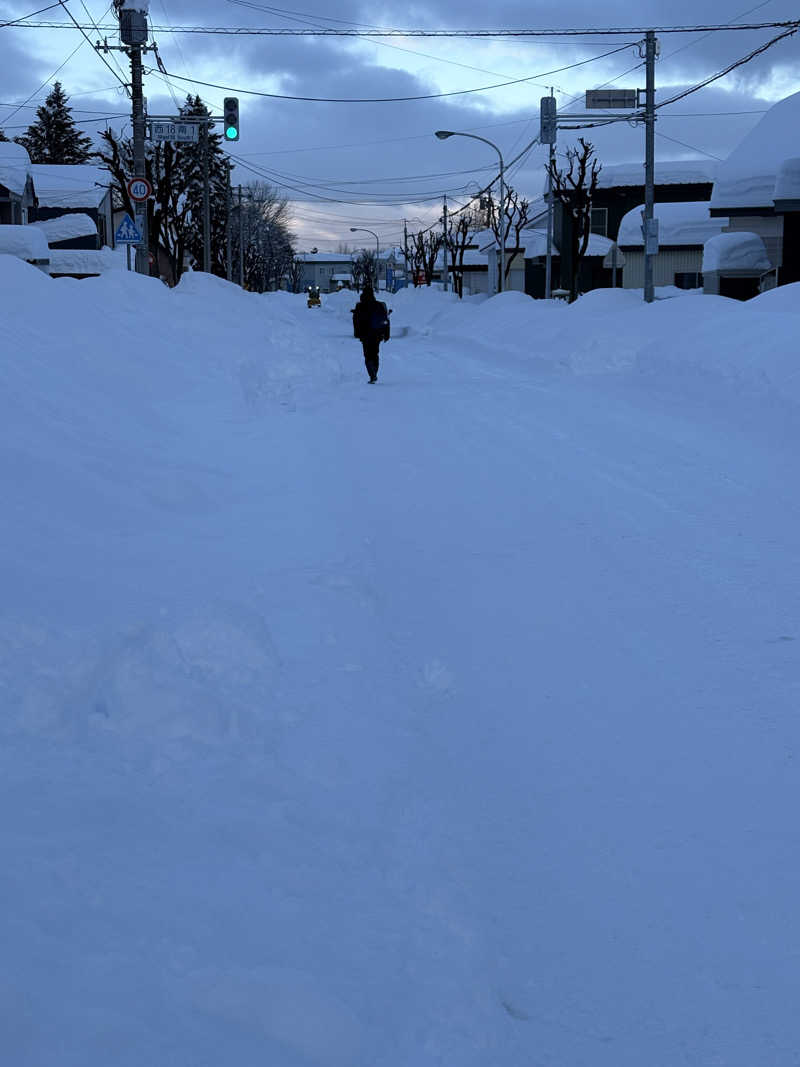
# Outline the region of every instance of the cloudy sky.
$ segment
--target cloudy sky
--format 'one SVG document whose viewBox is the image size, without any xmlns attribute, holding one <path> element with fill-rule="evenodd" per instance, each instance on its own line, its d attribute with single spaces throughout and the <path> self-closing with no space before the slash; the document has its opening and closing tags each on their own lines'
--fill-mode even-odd
<svg viewBox="0 0 800 1067">
<path fill-rule="evenodd" d="M 772 0 L 749 6 L 710 0 L 642 0 L 637 4 L 583 0 L 565 6 L 444 0 L 436 5 L 390 8 L 349 0 L 333 6 L 320 0 L 303 0 L 297 8 L 271 7 L 257 0 L 151 0 L 150 19 L 168 78 L 156 69 L 144 79 L 150 114 L 173 114 L 188 91 L 197 92 L 218 111 L 226 94 L 241 97 L 241 141 L 230 152 L 238 162 L 234 181 L 269 180 L 291 199 L 300 248 L 335 249 L 340 241 L 371 241 L 369 235 L 352 234 L 349 227 L 363 225 L 378 233 L 382 244 L 401 241 L 404 217 L 412 230 L 440 215 L 443 195 L 456 208 L 497 173 L 497 155 L 490 147 L 466 138 L 434 139 L 433 132 L 442 128 L 475 133 L 495 143 L 504 155 L 513 186 L 532 200 L 542 195 L 545 151 L 538 146 L 516 159 L 537 135 L 539 99 L 553 86 L 561 113 L 580 111 L 584 89 L 608 84 L 628 89 L 645 86 L 638 46 L 642 34 L 476 39 L 202 35 L 173 32 L 179 26 L 361 29 L 534 30 L 561 28 L 661 27 L 770 22 L 798 17 L 789 0 Z M 93 134 L 108 124 L 124 130 L 130 106 L 116 76 L 70 21 L 64 5 L 57 4 L 34 18 L 62 23 L 63 29 L 0 26 L 0 126 L 10 138 L 24 132 L 54 80 L 61 80 L 83 129 Z M 658 159 L 724 159 L 773 102 L 800 89 L 800 34 L 780 42 L 748 64 L 658 113 L 656 148 Z M 781 32 L 765 29 L 721 33 L 661 33 L 657 101 L 705 79 Z M 644 130 L 622 123 L 586 132 L 604 164 L 643 159 Z M 68 9 L 80 23 L 113 27 L 112 10 L 96 0 L 68 0 Z M 0 0 L 0 22 L 19 19 L 53 0 Z M 274 97 L 362 98 L 432 97 L 403 102 L 343 103 L 280 99 Z M 581 134 L 561 131 L 558 145 L 561 151 Z M 123 70 L 125 57 L 116 52 L 106 59 Z M 484 91 L 464 93 L 517 79 L 528 80 Z"/>
</svg>

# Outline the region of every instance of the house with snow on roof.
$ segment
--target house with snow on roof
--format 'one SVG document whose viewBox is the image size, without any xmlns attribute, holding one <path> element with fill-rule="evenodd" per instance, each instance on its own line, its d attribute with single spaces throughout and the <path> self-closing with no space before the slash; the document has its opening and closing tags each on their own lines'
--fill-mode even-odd
<svg viewBox="0 0 800 1067">
<path fill-rule="evenodd" d="M 0 146 L 0 225 L 23 225 L 27 223 L 29 214 L 35 206 L 36 201 L 30 159 L 25 148 L 13 142 L 1 141 Z"/>
<path fill-rule="evenodd" d="M 729 221 L 726 217 L 714 218 L 710 217 L 708 201 L 692 202 L 660 203 L 654 204 L 654 216 L 659 222 L 659 249 L 653 260 L 653 278 L 655 287 L 674 286 L 680 289 L 703 288 L 703 249 L 706 242 L 721 233 Z M 620 222 L 617 243 L 624 256 L 622 283 L 624 288 L 643 288 L 645 259 L 642 226 L 644 205 L 640 204 L 625 215 Z"/>
<path fill-rule="evenodd" d="M 644 201 L 645 187 L 643 162 L 602 165 L 593 199 L 591 218 L 591 232 L 616 242 L 622 218 Z M 655 162 L 655 201 L 659 203 L 710 201 L 717 164 L 700 160 L 667 160 Z M 556 245 L 565 252 L 559 261 L 559 273 L 553 277 L 553 287 L 568 287 L 571 274 L 571 238 L 574 221 L 570 212 L 557 199 L 554 204 L 554 238 Z M 609 271 L 608 278 L 600 272 L 594 277 L 581 277 L 579 288 L 583 291 L 611 284 Z"/>
<path fill-rule="evenodd" d="M 45 164 L 32 164 L 31 168 L 37 205 L 29 220 L 33 222 L 44 222 L 72 214 L 88 216 L 95 223 L 95 235 L 84 234 L 82 238 L 72 238 L 82 241 L 78 247 L 91 250 L 114 245 L 111 175 L 105 167 L 88 164 L 63 165 Z"/>
<path fill-rule="evenodd" d="M 704 272 L 706 291 L 746 299 L 775 281 L 780 285 L 800 281 L 800 141 L 800 93 L 795 93 L 774 105 L 718 169 L 710 202 L 711 216 L 729 218 L 723 233 L 745 235 L 738 240 L 717 241 L 710 249 L 707 267 Z"/>
</svg>

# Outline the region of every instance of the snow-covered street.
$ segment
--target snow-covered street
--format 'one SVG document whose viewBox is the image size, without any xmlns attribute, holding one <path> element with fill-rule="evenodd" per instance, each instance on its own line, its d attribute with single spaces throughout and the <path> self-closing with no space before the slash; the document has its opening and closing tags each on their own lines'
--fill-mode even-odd
<svg viewBox="0 0 800 1067">
<path fill-rule="evenodd" d="M 345 292 L 309 311 L 303 296 L 247 294 L 216 279 L 190 273 L 175 290 L 117 271 L 87 282 L 53 281 L 11 257 L 0 257 L 0 278 L 19 298 L 3 310 L 0 394 L 0 740 L 0 945 L 0 1060 L 11 1067 L 506 1067 L 797 1067 L 800 1047 L 798 779 L 800 756 L 800 500 L 797 494 L 800 286 L 788 286 L 746 304 L 689 294 L 643 306 L 638 291 L 596 290 L 571 307 L 508 293 L 481 303 L 426 290 L 391 297 L 393 339 L 382 347 L 379 385 L 368 386 Z"/>
</svg>

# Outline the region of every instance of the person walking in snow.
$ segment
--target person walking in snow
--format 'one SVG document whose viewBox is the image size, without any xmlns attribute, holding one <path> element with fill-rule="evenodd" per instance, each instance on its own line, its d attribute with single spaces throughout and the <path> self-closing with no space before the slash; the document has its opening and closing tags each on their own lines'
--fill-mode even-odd
<svg viewBox="0 0 800 1067">
<path fill-rule="evenodd" d="M 360 299 L 353 311 L 354 336 L 362 342 L 365 364 L 370 383 L 376 382 L 379 366 L 379 348 L 381 341 L 388 341 L 390 334 L 389 313 L 385 303 L 377 300 L 371 284 L 367 283 L 362 291 Z"/>
</svg>

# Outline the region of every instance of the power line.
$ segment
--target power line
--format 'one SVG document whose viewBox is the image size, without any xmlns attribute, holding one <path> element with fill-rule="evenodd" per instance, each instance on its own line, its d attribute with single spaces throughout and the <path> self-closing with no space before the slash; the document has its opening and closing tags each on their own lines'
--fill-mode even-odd
<svg viewBox="0 0 800 1067">
<path fill-rule="evenodd" d="M 117 71 L 100 52 L 96 53 L 104 64 L 123 87 L 130 97 L 130 90 L 127 84 Z M 92 47 L 94 52 L 91 40 L 87 35 L 84 28 L 79 24 L 70 11 L 65 0 L 59 0 L 59 3 L 84 38 Z M 100 34 L 100 28 L 94 23 L 91 28 Z"/>
<path fill-rule="evenodd" d="M 66 58 L 37 89 L 26 98 L 25 101 L 15 107 L 2 121 L 3 126 L 10 119 L 16 115 L 22 108 L 27 106 L 37 95 L 50 85 L 52 80 L 84 45 L 86 41 L 82 40 L 69 54 Z"/>
<path fill-rule="evenodd" d="M 422 101 L 452 97 L 484 92 L 536 80 L 592 63 L 632 47 L 632 42 L 621 46 L 600 55 L 569 64 L 552 70 L 492 85 L 462 90 L 396 97 L 374 98 L 324 98 L 273 93 L 230 86 L 205 81 L 195 78 L 183 77 L 170 72 L 169 77 L 185 82 L 223 91 L 265 98 L 302 102 L 327 103 L 389 103 Z M 151 68 L 146 68 L 146 74 L 154 73 Z"/>
<path fill-rule="evenodd" d="M 725 161 L 720 157 L 715 155 L 705 150 L 698 148 L 683 141 L 665 134 L 656 128 L 656 134 L 660 137 L 698 153 L 709 157 L 720 162 Z"/>
<path fill-rule="evenodd" d="M 644 26 L 624 27 L 500 30 L 453 30 L 403 29 L 389 30 L 321 29 L 312 28 L 306 29 L 274 27 L 180 26 L 152 26 L 151 31 L 189 34 L 249 36 L 297 36 L 301 37 L 426 38 L 477 39 L 581 37 L 595 37 L 642 35 L 652 31 L 660 35 L 675 34 L 728 32 L 798 27 L 800 20 L 777 20 L 757 23 L 739 24 L 710 24 L 667 26 Z M 19 28 L 69 29 L 64 22 L 34 21 L 20 20 L 14 24 Z M 119 26 L 102 24 L 98 29 L 108 32 L 116 31 Z M 77 28 L 96 29 L 90 25 Z"/>
<path fill-rule="evenodd" d="M 686 90 L 676 94 L 668 99 L 656 105 L 656 109 L 661 109 L 696 92 L 750 61 L 757 56 L 763 53 L 778 42 L 795 34 L 800 27 L 800 23 L 796 23 L 793 28 L 784 31 L 721 70 Z"/>
<path fill-rule="evenodd" d="M 59 7 L 59 2 L 57 2 L 47 6 L 13 20 L 0 23 L 0 28 L 12 27 L 25 22 L 37 15 L 53 9 Z"/>
<path fill-rule="evenodd" d="M 517 77 L 508 74 L 477 67 L 464 63 L 414 49 L 410 49 L 381 40 L 374 40 L 376 45 L 449 65 L 482 73 L 508 78 Z M 319 23 L 315 17 L 302 12 L 297 12 L 277 7 L 258 4 L 244 0 L 228 0 L 228 2 L 242 7 L 277 15 L 284 18 L 297 21 L 305 22 L 318 28 L 332 28 Z M 365 29 L 385 29 L 377 26 L 326 16 L 326 22 L 333 22 Z"/>
</svg>

